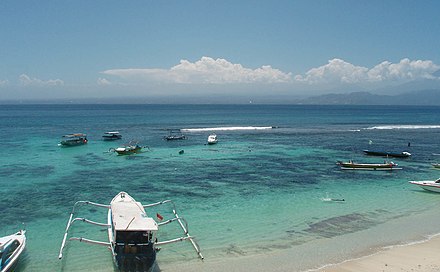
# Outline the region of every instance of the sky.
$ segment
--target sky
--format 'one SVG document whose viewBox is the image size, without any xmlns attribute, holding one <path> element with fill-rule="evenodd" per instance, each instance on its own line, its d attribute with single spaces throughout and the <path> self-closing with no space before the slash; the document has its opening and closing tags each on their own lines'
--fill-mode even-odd
<svg viewBox="0 0 440 272">
<path fill-rule="evenodd" d="M 197 97 L 208 96 L 245 96 L 251 99 L 255 96 L 297 96 L 365 90 L 384 94 L 393 87 L 420 81 L 440 82 L 440 1 L 377 0 L 361 1 L 337 0 L 272 1 L 255 0 L 191 1 L 171 0 L 167 1 L 57 0 L 24 1 L 20 0 L 1 0 L 0 5 L 0 100 L 17 99 L 90 98 L 160 96 L 164 97 L 185 96 Z"/>
</svg>

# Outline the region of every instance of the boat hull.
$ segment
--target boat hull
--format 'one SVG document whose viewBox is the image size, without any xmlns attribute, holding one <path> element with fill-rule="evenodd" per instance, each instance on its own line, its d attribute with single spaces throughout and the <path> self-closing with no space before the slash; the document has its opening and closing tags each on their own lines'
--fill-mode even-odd
<svg viewBox="0 0 440 272">
<path fill-rule="evenodd" d="M 367 155 L 375 156 L 388 157 L 406 158 L 411 156 L 412 155 L 408 152 L 395 153 L 387 152 L 373 151 L 367 150 L 362 151 Z"/>
<path fill-rule="evenodd" d="M 416 185 L 425 190 L 428 191 L 440 193 L 440 183 L 435 183 L 435 181 L 410 181 L 411 184 Z"/>
<path fill-rule="evenodd" d="M 11 256 L 3 262 L 5 263 L 0 267 L 1 271 L 0 269 L 1 272 L 5 272 L 14 271 L 14 270 L 18 263 L 20 256 L 23 252 L 25 248 L 26 244 L 26 242 L 25 231 L 22 230 L 13 235 L 8 236 L 11 237 L 9 238 L 16 240 L 20 243 L 18 247 L 14 250 Z"/>
<path fill-rule="evenodd" d="M 395 170 L 399 170 L 402 168 L 397 168 L 397 164 L 390 162 L 392 163 L 376 164 L 366 164 L 350 162 L 342 162 L 340 161 L 336 164 L 340 165 L 341 169 L 346 170 L 374 170 L 372 171 L 379 170 L 383 170 L 388 171 Z"/>
<path fill-rule="evenodd" d="M 156 264 L 156 250 L 153 242 L 148 245 L 144 245 L 141 247 L 132 247 L 127 244 L 122 244 L 116 241 L 112 209 L 109 209 L 108 214 L 108 225 L 110 226 L 108 229 L 108 234 L 109 240 L 111 244 L 111 248 L 113 259 L 114 264 L 120 271 L 125 272 L 151 272 L 155 270 Z M 121 201 L 121 198 L 125 198 L 125 201 L 136 202 L 131 196 L 127 194 L 122 192 L 117 195 L 113 198 L 112 203 L 114 202 Z"/>
</svg>

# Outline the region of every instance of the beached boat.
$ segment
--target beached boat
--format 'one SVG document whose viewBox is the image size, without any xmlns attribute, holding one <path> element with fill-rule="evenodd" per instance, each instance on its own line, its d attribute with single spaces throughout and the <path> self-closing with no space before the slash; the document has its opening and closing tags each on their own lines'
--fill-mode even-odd
<svg viewBox="0 0 440 272">
<path fill-rule="evenodd" d="M 60 142 L 60 145 L 65 146 L 74 146 L 83 145 L 87 143 L 88 142 L 87 137 L 87 135 L 82 133 L 78 133 L 74 134 L 70 134 L 62 136 L 62 138 Z"/>
<path fill-rule="evenodd" d="M 427 191 L 440 192 L 440 179 L 436 179 L 438 180 L 434 180 L 416 181 L 409 181 L 410 184 L 416 185 Z"/>
<path fill-rule="evenodd" d="M 399 170 L 403 168 L 398 168 L 397 164 L 393 162 L 375 163 L 356 163 L 350 160 L 351 161 L 346 162 L 338 161 L 337 164 L 338 165 L 344 170 Z"/>
<path fill-rule="evenodd" d="M 217 136 L 216 134 L 212 134 L 208 136 L 208 138 L 207 143 L 211 145 L 214 144 L 216 144 L 218 141 Z"/>
<path fill-rule="evenodd" d="M 364 150 L 363 152 L 368 155 L 386 157 L 393 157 L 402 158 L 406 158 L 411 156 L 411 153 L 404 151 L 399 153 L 389 152 L 376 151 Z"/>
<path fill-rule="evenodd" d="M 26 241 L 25 230 L 21 230 L 14 234 L 8 236 L 0 237 L 0 271 L 3 272 L 12 271 L 17 264 L 20 256 L 25 249 Z"/>
<path fill-rule="evenodd" d="M 108 141 L 110 141 L 122 139 L 122 135 L 117 131 L 113 131 L 109 132 L 105 132 L 103 136 L 102 135 L 103 140 Z"/>
<path fill-rule="evenodd" d="M 75 203 L 69 218 L 59 253 L 59 259 L 63 258 L 63 250 L 66 244 L 69 231 L 74 222 L 80 221 L 98 226 L 107 228 L 108 236 L 109 241 L 98 241 L 80 237 L 71 237 L 68 241 L 75 240 L 92 244 L 110 247 L 114 263 L 121 271 L 153 271 L 156 264 L 156 254 L 160 246 L 187 240 L 191 243 L 199 258 L 203 259 L 200 249 L 193 237 L 189 235 L 187 223 L 185 219 L 177 214 L 174 203 L 170 200 L 144 205 L 137 201 L 125 192 L 119 192 L 112 200 L 109 205 L 96 203 L 88 201 L 79 201 Z M 91 205 L 102 208 L 108 208 L 107 223 L 100 223 L 83 218 L 74 218 L 75 212 L 75 208 L 81 205 Z M 184 233 L 176 238 L 164 241 L 160 241 L 157 236 L 160 227 L 176 221 Z M 165 204 L 172 204 L 171 211 L 174 217 L 165 221 L 157 212 L 156 217 L 163 222 L 158 223 L 146 213 L 145 209 Z"/>
</svg>

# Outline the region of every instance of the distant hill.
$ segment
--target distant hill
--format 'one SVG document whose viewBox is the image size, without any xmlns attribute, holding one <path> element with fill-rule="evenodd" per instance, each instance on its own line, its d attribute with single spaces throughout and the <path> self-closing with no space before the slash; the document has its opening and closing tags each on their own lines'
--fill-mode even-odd
<svg viewBox="0 0 440 272">
<path fill-rule="evenodd" d="M 330 105 L 435 105 L 440 106 L 440 90 L 434 89 L 436 90 L 428 90 L 408 92 L 396 95 L 384 95 L 372 94 L 368 92 L 354 92 L 346 94 L 329 94 L 311 97 L 303 99 L 298 103 L 305 104 Z"/>
</svg>

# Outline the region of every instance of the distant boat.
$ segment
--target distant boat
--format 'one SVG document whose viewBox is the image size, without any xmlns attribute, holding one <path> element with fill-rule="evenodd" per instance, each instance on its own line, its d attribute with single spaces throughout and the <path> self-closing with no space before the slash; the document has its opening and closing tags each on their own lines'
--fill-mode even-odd
<svg viewBox="0 0 440 272">
<path fill-rule="evenodd" d="M 184 241 L 189 241 L 193 247 L 200 259 L 204 258 L 196 241 L 188 232 L 188 225 L 185 219 L 177 214 L 175 205 L 171 200 L 167 200 L 144 205 L 133 198 L 125 192 L 119 192 L 112 200 L 109 204 L 102 204 L 89 201 L 79 201 L 75 203 L 67 223 L 59 254 L 59 259 L 62 259 L 65 246 L 67 242 L 74 240 L 91 244 L 104 246 L 110 249 L 115 266 L 121 271 L 156 271 L 156 254 L 160 247 L 169 244 Z M 87 223 L 103 228 L 107 228 L 108 241 L 101 241 L 93 240 L 82 237 L 73 237 L 67 239 L 73 225 L 77 221 Z M 108 209 L 107 216 L 107 223 L 97 222 L 79 217 L 74 217 L 77 209 L 80 205 L 91 205 L 96 207 Z M 176 229 L 181 229 L 182 233 L 173 239 L 165 240 L 158 240 L 161 226 L 176 222 Z M 162 205 L 167 203 L 171 205 L 168 213 L 173 217 L 165 220 L 163 215 L 156 213 L 157 219 L 163 222 L 157 222 L 151 215 L 147 214 L 146 209 Z"/>
<path fill-rule="evenodd" d="M 122 135 L 117 131 L 113 131 L 109 132 L 105 132 L 103 136 L 102 135 L 103 140 L 108 141 L 110 141 L 122 139 Z"/>
<path fill-rule="evenodd" d="M 347 162 L 338 161 L 337 164 L 341 166 L 341 169 L 346 170 L 399 170 L 403 168 L 398 168 L 396 163 L 392 162 L 376 163 L 354 163 L 354 162 L 350 160 L 351 161 Z"/>
<path fill-rule="evenodd" d="M 87 139 L 87 135 L 82 133 L 77 133 L 75 134 L 70 134 L 62 136 L 62 138 L 60 142 L 60 145 L 65 146 L 75 146 L 87 144 L 88 140 Z"/>
<path fill-rule="evenodd" d="M 411 156 L 411 153 L 405 151 L 398 153 L 388 152 L 376 151 L 364 150 L 363 152 L 368 155 L 386 157 L 393 157 L 402 158 L 406 158 Z"/>
<path fill-rule="evenodd" d="M 20 256 L 25 248 L 26 243 L 25 230 L 21 230 L 14 234 L 8 236 L 0 237 L 0 271 L 2 272 L 13 271 L 18 262 Z"/>
<path fill-rule="evenodd" d="M 182 140 L 186 139 L 186 136 L 179 132 L 173 132 L 173 130 L 170 130 L 169 133 L 169 135 L 163 137 L 164 139 L 168 141 L 177 140 Z"/>
<path fill-rule="evenodd" d="M 440 163 L 434 163 L 431 165 L 435 168 L 436 168 L 440 169 Z"/>
<path fill-rule="evenodd" d="M 438 180 L 429 181 L 431 180 L 419 181 L 409 181 L 410 184 L 412 184 L 416 185 L 425 190 L 435 192 L 440 192 L 440 179 L 436 179 Z"/>
<path fill-rule="evenodd" d="M 218 141 L 217 136 L 216 134 L 212 134 L 208 136 L 208 138 L 207 142 L 209 145 L 216 144 Z"/>
</svg>

